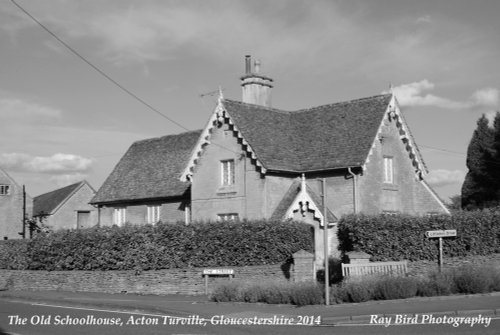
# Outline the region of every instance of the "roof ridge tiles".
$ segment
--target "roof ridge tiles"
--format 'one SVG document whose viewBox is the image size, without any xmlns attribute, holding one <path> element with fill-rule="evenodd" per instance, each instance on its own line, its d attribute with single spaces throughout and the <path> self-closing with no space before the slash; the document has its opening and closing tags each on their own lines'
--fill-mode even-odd
<svg viewBox="0 0 500 335">
<path fill-rule="evenodd" d="M 175 134 L 172 134 L 155 137 L 137 140 L 138 141 L 133 142 L 133 144 L 138 144 L 143 143 L 156 141 L 171 137 L 183 136 L 187 136 L 189 134 L 200 132 L 202 131 L 202 129 L 198 129 L 196 130 L 191 130 Z"/>
<path fill-rule="evenodd" d="M 310 111 L 333 106 L 347 105 L 367 100 L 372 100 L 380 98 L 387 98 L 393 95 L 391 94 L 393 93 L 389 93 L 385 94 L 382 94 L 366 97 L 355 99 L 338 102 L 321 105 L 313 107 L 300 109 L 295 111 L 290 112 L 292 113 L 298 113 Z"/>
</svg>

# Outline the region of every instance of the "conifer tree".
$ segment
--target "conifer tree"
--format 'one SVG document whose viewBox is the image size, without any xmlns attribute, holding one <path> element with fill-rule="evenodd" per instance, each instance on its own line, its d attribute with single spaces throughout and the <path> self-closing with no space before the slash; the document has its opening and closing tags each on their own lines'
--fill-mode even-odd
<svg viewBox="0 0 500 335">
<path fill-rule="evenodd" d="M 493 152 L 492 161 L 490 162 L 490 166 L 489 170 L 493 180 L 493 184 L 495 191 L 496 197 L 496 205 L 500 205 L 500 112 L 497 111 L 494 119 L 493 126 Z"/>
<path fill-rule="evenodd" d="M 495 188 L 494 177 L 492 174 L 492 165 L 491 163 L 494 159 L 494 131 L 489 125 L 488 118 L 483 114 L 477 123 L 477 127 L 468 146 L 466 164 L 469 170 L 466 176 L 462 189 L 462 208 L 467 209 L 472 209 L 488 207 L 496 200 L 496 195 L 497 191 Z"/>
</svg>

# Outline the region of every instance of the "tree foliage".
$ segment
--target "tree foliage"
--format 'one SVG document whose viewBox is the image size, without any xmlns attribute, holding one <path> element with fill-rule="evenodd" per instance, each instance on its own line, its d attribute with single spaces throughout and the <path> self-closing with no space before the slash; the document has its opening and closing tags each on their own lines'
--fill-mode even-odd
<svg viewBox="0 0 500 335">
<path fill-rule="evenodd" d="M 469 171 L 466 176 L 462 189 L 462 208 L 467 209 L 474 209 L 492 207 L 500 205 L 500 113 L 497 112 L 493 127 L 490 127 L 489 122 L 484 114 L 477 122 L 477 127 L 474 132 L 468 147 L 466 164 Z"/>
</svg>

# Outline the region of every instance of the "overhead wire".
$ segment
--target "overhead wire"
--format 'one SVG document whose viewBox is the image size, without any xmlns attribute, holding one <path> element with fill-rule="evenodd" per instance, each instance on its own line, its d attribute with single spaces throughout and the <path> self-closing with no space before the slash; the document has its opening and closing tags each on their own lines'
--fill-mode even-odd
<svg viewBox="0 0 500 335">
<path fill-rule="evenodd" d="M 29 12 L 14 0 L 10 0 L 14 5 L 38 25 L 72 53 L 106 79 L 131 97 L 146 107 L 151 111 L 166 119 L 172 123 L 186 131 L 190 131 L 191 130 L 163 113 L 130 90 L 109 75 L 100 68 L 91 62 L 70 45 L 53 32 Z M 458 155 L 466 156 L 466 153 L 464 153 L 436 147 L 424 145 L 419 145 L 422 147 Z M 220 91 L 215 91 L 199 95 L 204 106 L 203 98 L 207 96 L 213 96 L 213 94 Z M 216 143 L 211 143 L 217 146 L 232 152 L 238 153 L 233 150 Z"/>
<path fill-rule="evenodd" d="M 13 4 L 33 21 L 45 31 L 81 60 L 114 85 L 150 110 L 186 131 L 190 131 L 191 130 L 163 113 L 114 79 L 100 68 L 86 58 L 52 31 L 35 17 L 27 10 L 16 2 L 15 0 L 10 0 Z M 232 152 L 238 154 L 238 153 L 231 149 L 216 143 L 211 143 L 224 149 Z M 199 95 L 202 99 L 205 95 Z M 210 95 L 214 92 L 211 92 L 206 95 Z"/>
</svg>

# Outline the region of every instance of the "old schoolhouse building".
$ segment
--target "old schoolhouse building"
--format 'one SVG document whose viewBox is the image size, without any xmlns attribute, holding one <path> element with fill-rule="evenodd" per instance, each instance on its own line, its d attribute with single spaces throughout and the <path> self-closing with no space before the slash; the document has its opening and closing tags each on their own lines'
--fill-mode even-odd
<svg viewBox="0 0 500 335">
<path fill-rule="evenodd" d="M 272 79 L 259 73 L 259 64 L 251 65 L 251 58 L 246 56 L 245 75 L 241 77 L 243 96 L 242 102 L 226 99 L 220 94 L 218 103 L 204 129 L 134 142 L 90 202 L 98 207 L 99 224 L 104 225 L 121 225 L 127 222 L 139 224 L 182 220 L 187 223 L 206 220 L 258 219 L 301 220 L 315 228 L 316 264 L 322 264 L 323 227 L 326 221 L 330 231 L 330 253 L 336 253 L 335 224 L 342 215 L 350 213 L 402 213 L 421 215 L 449 212 L 425 180 L 427 169 L 394 95 L 385 94 L 294 111 L 285 111 L 271 107 Z M 326 210 L 322 205 L 322 180 L 325 180 Z"/>
</svg>

